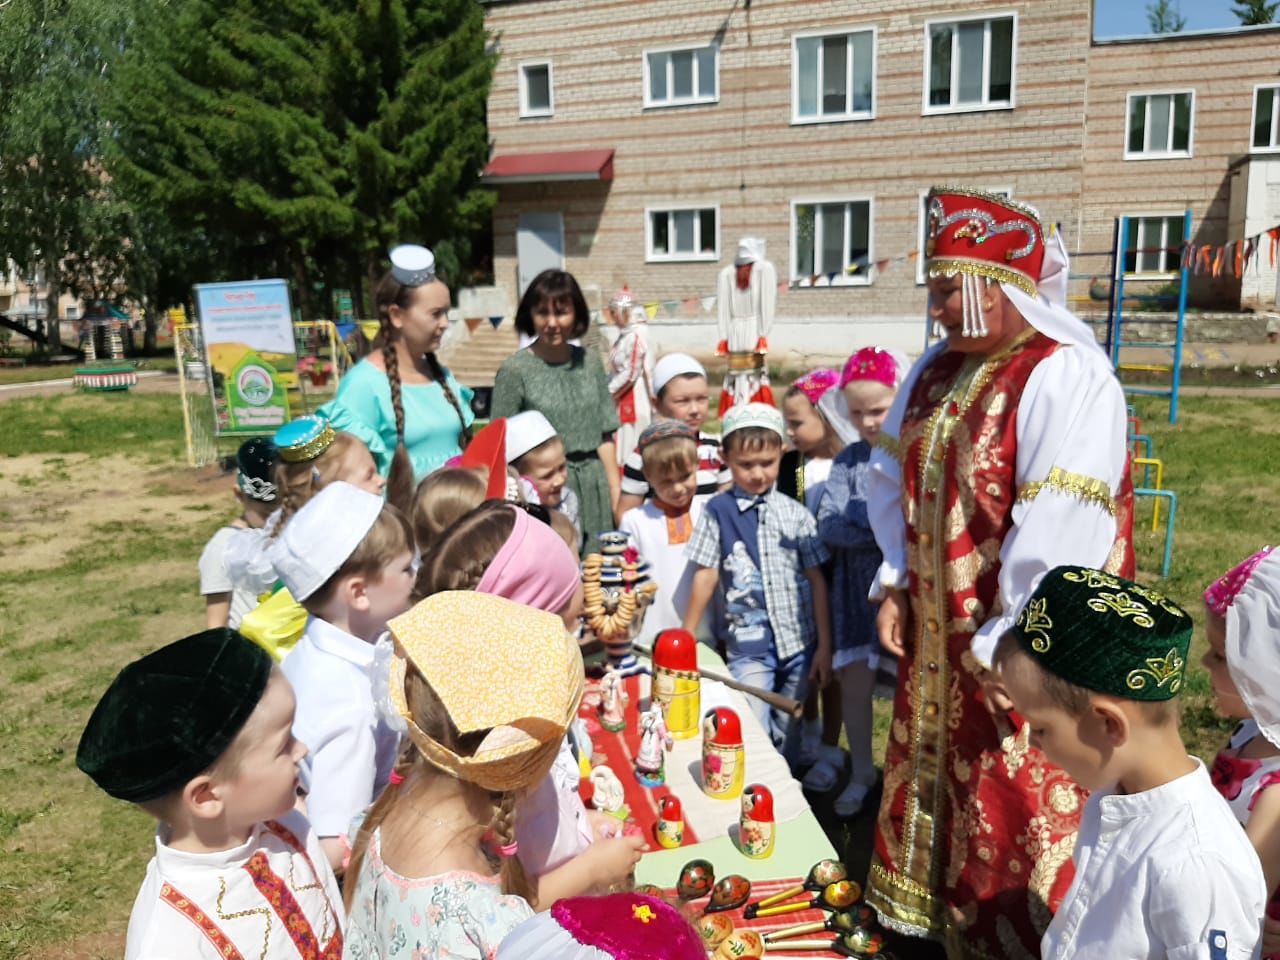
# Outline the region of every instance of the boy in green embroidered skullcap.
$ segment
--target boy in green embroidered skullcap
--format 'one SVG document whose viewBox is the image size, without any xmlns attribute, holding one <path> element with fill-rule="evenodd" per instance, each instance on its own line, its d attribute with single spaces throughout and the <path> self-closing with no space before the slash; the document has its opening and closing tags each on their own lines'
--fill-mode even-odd
<svg viewBox="0 0 1280 960">
<path fill-rule="evenodd" d="M 995 705 L 1014 708 L 1030 728 L 1031 742 L 1091 793 L 1083 812 L 1074 855 L 1075 877 L 1040 946 L 1044 960 L 1073 957 L 1257 958 L 1266 890 L 1257 856 L 1200 761 L 1187 753 L 1179 732 L 1175 697 L 1184 685 L 1192 621 L 1185 611 L 1154 590 L 1098 570 L 1060 565 L 1046 574 L 996 651 L 994 662 L 1011 702 Z"/>
</svg>

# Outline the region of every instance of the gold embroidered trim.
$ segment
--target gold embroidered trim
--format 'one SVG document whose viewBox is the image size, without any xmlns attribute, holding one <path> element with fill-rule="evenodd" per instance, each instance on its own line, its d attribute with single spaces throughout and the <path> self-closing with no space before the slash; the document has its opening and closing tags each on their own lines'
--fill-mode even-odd
<svg viewBox="0 0 1280 960">
<path fill-rule="evenodd" d="M 1045 653 L 1051 648 L 1052 640 L 1049 632 L 1055 624 L 1047 612 L 1047 598 L 1031 599 L 1018 617 L 1017 625 L 1031 640 L 1032 649 L 1038 653 Z"/>
<path fill-rule="evenodd" d="M 967 197 L 981 200 L 1019 212 L 1030 217 L 1036 221 L 1037 227 L 1041 225 L 1041 214 L 1037 208 L 1029 204 L 1005 196 L 977 190 L 967 187 L 943 185 L 936 185 L 929 190 L 929 198 L 941 194 Z"/>
<path fill-rule="evenodd" d="M 882 432 L 876 438 L 875 445 L 886 452 L 889 456 L 896 460 L 901 461 L 901 447 L 898 439 Z"/>
<path fill-rule="evenodd" d="M 335 432 L 330 424 L 325 423 L 320 433 L 315 437 L 303 443 L 291 446 L 280 447 L 278 451 L 281 460 L 288 463 L 297 463 L 309 461 L 315 459 L 333 443 L 336 437 Z"/>
<path fill-rule="evenodd" d="M 1127 675 L 1126 683 L 1129 688 L 1138 691 L 1144 690 L 1150 680 L 1154 681 L 1157 687 L 1163 687 L 1167 684 L 1171 695 L 1177 693 L 1181 686 L 1185 661 L 1179 654 L 1176 648 L 1171 648 L 1164 658 L 1155 657 L 1146 659 L 1146 667 L 1133 670 Z"/>
<path fill-rule="evenodd" d="M 990 261 L 961 258 L 929 259 L 928 266 L 928 278 L 933 279 L 944 277 L 951 277 L 958 273 L 984 277 L 990 280 L 1014 285 L 1030 296 L 1035 296 L 1037 292 L 1035 283 L 1029 275 L 1010 267 L 1004 267 Z"/>
<path fill-rule="evenodd" d="M 1043 489 L 1047 488 L 1059 491 L 1087 503 L 1092 503 L 1100 507 L 1113 517 L 1117 515 L 1117 507 L 1107 484 L 1098 479 L 1065 470 L 1059 467 L 1053 467 L 1044 481 L 1034 481 L 1024 484 L 1018 495 L 1018 502 L 1029 502 L 1035 499 Z"/>
</svg>

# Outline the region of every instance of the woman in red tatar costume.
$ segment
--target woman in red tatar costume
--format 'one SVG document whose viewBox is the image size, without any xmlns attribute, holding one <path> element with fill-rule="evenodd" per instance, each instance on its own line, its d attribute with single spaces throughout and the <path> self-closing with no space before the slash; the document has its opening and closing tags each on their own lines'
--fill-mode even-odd
<svg viewBox="0 0 1280 960">
<path fill-rule="evenodd" d="M 877 623 L 883 645 L 901 658 L 867 900 L 892 930 L 942 942 L 950 959 L 1038 957 L 1041 937 L 1071 880 L 1071 855 L 1084 796 L 1070 779 L 1029 745 L 1029 730 L 989 671 L 994 646 L 1046 570 L 1065 562 L 1132 574 L 1132 490 L 1127 473 L 1125 400 L 1106 357 L 1085 325 L 1066 310 L 1067 257 L 1060 236 L 1046 238 L 1036 210 L 995 196 L 963 190 L 934 189 L 928 200 L 929 318 L 946 333 L 912 368 L 891 410 L 872 458 L 868 511 L 884 560 L 877 582 L 884 598 Z"/>
</svg>

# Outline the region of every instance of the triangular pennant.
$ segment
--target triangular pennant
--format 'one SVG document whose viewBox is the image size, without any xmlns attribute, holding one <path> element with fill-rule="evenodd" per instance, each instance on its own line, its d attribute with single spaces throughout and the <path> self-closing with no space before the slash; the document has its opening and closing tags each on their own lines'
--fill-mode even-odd
<svg viewBox="0 0 1280 960">
<path fill-rule="evenodd" d="M 363 320 L 358 323 L 361 331 L 365 338 L 371 341 L 376 339 L 380 331 L 380 321 L 376 320 Z"/>
<path fill-rule="evenodd" d="M 468 317 L 464 319 L 469 332 L 473 333 L 483 321 L 483 318 L 475 317 Z"/>
<path fill-rule="evenodd" d="M 784 280 L 778 282 L 778 291 L 783 292 L 787 290 L 790 285 L 789 281 Z"/>
<path fill-rule="evenodd" d="M 887 272 L 891 261 L 888 259 L 884 259 L 876 262 L 876 269 L 878 273 L 883 273 Z"/>
<path fill-rule="evenodd" d="M 492 316 L 488 318 L 492 326 L 495 330 L 499 328 L 504 318 L 501 316 Z"/>
<path fill-rule="evenodd" d="M 680 305 L 679 300 L 667 300 L 662 303 L 663 310 L 669 315 L 675 315 Z"/>
<path fill-rule="evenodd" d="M 716 306 L 716 296 L 707 296 L 702 298 L 701 303 L 702 310 L 705 312 L 711 312 Z"/>
<path fill-rule="evenodd" d="M 658 311 L 659 305 L 658 303 L 645 303 L 644 308 L 645 312 L 649 320 L 653 320 L 656 316 Z"/>
</svg>

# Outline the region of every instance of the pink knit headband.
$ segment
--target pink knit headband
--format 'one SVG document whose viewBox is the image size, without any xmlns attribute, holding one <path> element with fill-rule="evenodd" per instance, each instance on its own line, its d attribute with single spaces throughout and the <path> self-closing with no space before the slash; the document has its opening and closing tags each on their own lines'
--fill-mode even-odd
<svg viewBox="0 0 1280 960">
<path fill-rule="evenodd" d="M 514 526 L 511 534 L 488 566 L 476 588 L 478 592 L 492 594 L 545 612 L 558 613 L 572 597 L 580 582 L 580 575 L 577 561 L 563 539 L 547 524 L 533 518 L 523 510 L 513 506 Z"/>
<path fill-rule="evenodd" d="M 813 406 L 817 406 L 820 399 L 827 391 L 839 386 L 840 376 L 834 369 L 822 367 L 812 371 L 793 382 L 792 387 L 803 393 Z"/>
<path fill-rule="evenodd" d="M 1267 545 L 1227 572 L 1205 590 L 1203 598 L 1208 610 L 1217 616 L 1225 617 L 1230 606 L 1249 580 L 1254 571 L 1275 548 Z"/>
<path fill-rule="evenodd" d="M 893 355 L 888 352 L 875 347 L 865 347 L 854 353 L 845 364 L 838 384 L 841 389 L 852 381 L 868 380 L 880 383 L 894 389 L 898 383 L 898 365 Z"/>
</svg>

